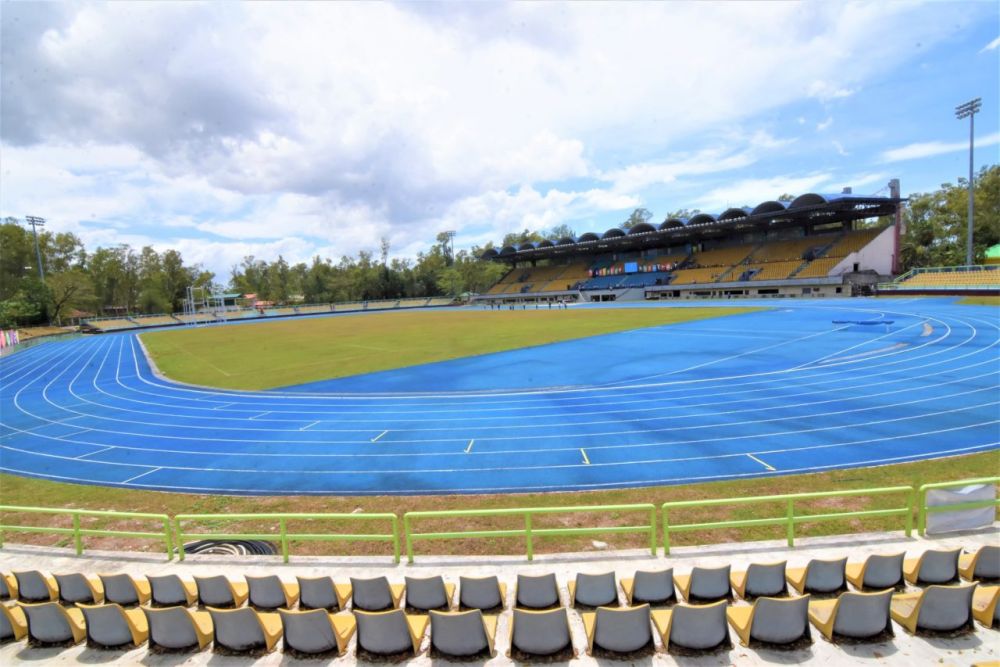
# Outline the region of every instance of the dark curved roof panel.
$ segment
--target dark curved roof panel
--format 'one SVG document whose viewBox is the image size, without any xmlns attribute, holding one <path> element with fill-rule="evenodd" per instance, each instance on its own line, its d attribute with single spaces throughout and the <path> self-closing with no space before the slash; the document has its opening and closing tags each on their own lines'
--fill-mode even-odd
<svg viewBox="0 0 1000 667">
<path fill-rule="evenodd" d="M 517 248 L 518 251 L 522 251 L 531 250 L 535 249 L 537 246 L 535 242 L 527 241 L 520 244 Z"/>
<path fill-rule="evenodd" d="M 516 254 L 517 248 L 513 246 L 504 246 L 499 253 L 500 256 L 505 256 L 509 255 Z"/>
<path fill-rule="evenodd" d="M 554 241 L 549 239 L 544 239 L 537 244 L 537 248 L 541 249 L 542 248 L 550 248 L 556 245 Z"/>
<path fill-rule="evenodd" d="M 795 198 L 790 204 L 789 209 L 795 209 L 803 207 L 821 205 L 828 203 L 828 199 L 824 195 L 815 193 L 807 193 Z"/>
<path fill-rule="evenodd" d="M 568 236 L 559 239 L 556 245 L 561 246 L 568 245 L 572 245 L 578 242 L 575 238 Z"/>
<path fill-rule="evenodd" d="M 488 248 L 481 254 L 480 258 L 485 260 L 492 259 L 498 256 L 499 252 L 494 248 Z"/>
<path fill-rule="evenodd" d="M 729 208 L 719 216 L 718 221 L 727 221 L 747 217 L 750 213 L 751 209 L 747 208 Z"/>
<path fill-rule="evenodd" d="M 593 232 L 588 232 L 583 234 L 577 239 L 577 243 L 583 243 L 587 242 L 600 240 L 600 236 Z"/>
<path fill-rule="evenodd" d="M 638 223 L 628 230 L 627 234 L 629 235 L 645 233 L 654 232 L 656 231 L 656 227 L 648 223 Z"/>
<path fill-rule="evenodd" d="M 718 221 L 717 216 L 707 213 L 698 213 L 690 218 L 688 222 L 688 226 L 713 223 Z"/>
<path fill-rule="evenodd" d="M 751 212 L 752 215 L 778 213 L 785 211 L 788 206 L 788 202 L 784 202 L 775 200 L 770 200 L 758 204 Z"/>
<path fill-rule="evenodd" d="M 685 218 L 669 218 L 659 225 L 659 230 L 664 230 L 680 228 L 684 227 L 688 224 L 688 220 Z"/>
<path fill-rule="evenodd" d="M 626 236 L 626 232 L 619 228 L 611 228 L 604 233 L 601 237 L 601 239 L 619 238 Z"/>
</svg>

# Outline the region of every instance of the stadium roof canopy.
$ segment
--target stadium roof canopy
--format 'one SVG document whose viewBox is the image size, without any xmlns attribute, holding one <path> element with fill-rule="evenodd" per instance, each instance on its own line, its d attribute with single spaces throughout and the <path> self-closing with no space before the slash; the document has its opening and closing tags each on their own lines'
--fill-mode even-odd
<svg viewBox="0 0 1000 667">
<path fill-rule="evenodd" d="M 576 238 L 565 237 L 557 240 L 547 240 L 489 249 L 481 255 L 481 259 L 511 262 L 644 249 L 679 245 L 724 237 L 732 234 L 800 226 L 810 226 L 892 215 L 903 198 L 860 196 L 850 194 L 826 194 L 806 193 L 789 202 L 765 201 L 752 208 L 731 208 L 719 214 L 699 213 L 688 219 L 672 217 L 659 224 L 641 223 L 627 230 L 612 228 L 603 233 L 587 232 Z"/>
</svg>

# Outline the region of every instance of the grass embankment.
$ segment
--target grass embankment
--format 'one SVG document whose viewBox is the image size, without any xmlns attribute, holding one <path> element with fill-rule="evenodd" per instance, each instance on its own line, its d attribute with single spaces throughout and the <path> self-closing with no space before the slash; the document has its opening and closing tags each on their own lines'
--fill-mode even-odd
<svg viewBox="0 0 1000 667">
<path fill-rule="evenodd" d="M 3 504 L 177 514 L 294 512 L 307 513 L 394 512 L 399 516 L 412 511 L 642 503 L 738 497 L 921 484 L 994 475 L 1000 468 L 1000 451 L 889 466 L 739 481 L 592 492 L 510 495 L 321 497 L 234 497 L 164 493 L 59 483 L 0 475 L 0 500 Z M 483 554 L 524 554 L 523 538 L 491 538 L 417 543 L 416 553 Z M 674 523 L 686 523 L 783 516 L 783 502 L 672 512 L 671 518 Z M 795 504 L 797 513 L 817 513 L 901 507 L 906 496 L 895 495 L 831 498 Z M 783 538 L 785 528 L 778 526 L 674 534 L 673 546 Z M 797 525 L 797 535 L 841 534 L 859 531 L 902 530 L 899 517 L 859 519 Z M 598 525 L 635 525 L 643 522 L 644 515 L 629 512 L 600 517 L 571 514 L 536 517 L 535 528 Z M 524 528 L 520 518 L 454 518 L 420 522 L 419 532 L 480 529 Z M 373 543 L 313 543 L 294 545 L 292 554 L 340 554 L 359 555 L 392 553 L 390 546 Z M 556 537 L 536 539 L 536 553 L 593 550 L 590 538 Z M 95 537 L 84 540 L 88 548 L 159 551 L 161 543 Z M 278 533 L 277 522 L 220 521 L 212 527 L 215 531 Z M 4 524 L 69 526 L 68 520 L 38 515 L 4 513 Z M 70 538 L 40 534 L 7 533 L 8 542 L 70 546 Z M 634 535 L 595 536 L 613 549 L 645 547 L 645 537 Z M 125 530 L 144 530 L 137 522 L 85 520 L 85 524 Z M 329 527 L 317 522 L 290 522 L 289 532 L 321 532 Z M 339 528 L 356 533 L 385 531 L 385 526 L 368 526 L 363 523 Z"/>
<path fill-rule="evenodd" d="M 711 307 L 707 308 L 659 308 L 611 309 L 378 313 L 254 323 L 246 325 L 160 331 L 143 334 L 142 339 L 160 371 L 174 380 L 228 389 L 261 390 L 533 346 L 634 329 L 751 312 L 760 308 Z"/>
<path fill-rule="evenodd" d="M 1000 296 L 969 296 L 961 299 L 956 303 L 963 305 L 975 305 L 996 306 L 1000 306 Z"/>
</svg>

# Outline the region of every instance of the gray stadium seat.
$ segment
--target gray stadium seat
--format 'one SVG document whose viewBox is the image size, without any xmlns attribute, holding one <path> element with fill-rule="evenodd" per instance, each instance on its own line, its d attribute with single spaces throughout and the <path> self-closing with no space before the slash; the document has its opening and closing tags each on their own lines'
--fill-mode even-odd
<svg viewBox="0 0 1000 667">
<path fill-rule="evenodd" d="M 582 613 L 582 617 L 588 641 L 588 654 L 594 655 L 597 648 L 599 654 L 603 652 L 614 654 L 632 654 L 642 651 L 652 651 L 654 647 L 650 621 L 651 617 L 649 604 L 634 607 L 622 608 L 598 607 L 595 612 Z"/>
<path fill-rule="evenodd" d="M 479 657 L 487 659 L 494 656 L 494 648 L 497 625 L 497 615 L 484 616 L 479 609 L 466 611 L 452 612 L 430 611 L 431 644 L 432 658 L 437 655 L 468 660 Z"/>
<path fill-rule="evenodd" d="M 498 581 L 496 576 L 487 577 L 460 577 L 459 584 L 459 610 L 472 609 L 478 609 L 484 612 L 501 610 L 505 607 L 506 591 L 506 585 Z"/>
<path fill-rule="evenodd" d="M 139 646 L 146 642 L 149 634 L 146 617 L 140 609 L 125 609 L 113 603 L 104 605 L 93 605 L 77 604 L 85 617 L 88 645 L 101 648 L 131 648 Z"/>
<path fill-rule="evenodd" d="M 573 658 L 574 653 L 567 611 L 564 607 L 543 611 L 514 608 L 512 617 L 511 640 L 511 650 L 510 657 L 516 660 L 545 657 L 552 660 Z"/>
<path fill-rule="evenodd" d="M 812 559 L 803 568 L 787 568 L 786 573 L 786 578 L 790 585 L 799 593 L 831 594 L 843 591 L 847 588 L 845 573 L 847 565 L 847 557 L 831 560 Z"/>
<path fill-rule="evenodd" d="M 1000 581 L 1000 546 L 987 545 L 981 547 L 974 552 L 961 555 L 959 561 L 959 567 L 961 575 L 964 579 L 971 581 L 979 581 L 979 583 Z"/>
<path fill-rule="evenodd" d="M 715 603 L 694 605 L 679 603 L 669 610 L 657 610 L 652 613 L 652 619 L 668 652 L 712 652 L 731 646 L 726 616 L 727 602 L 723 600 Z"/>
<path fill-rule="evenodd" d="M 144 578 L 134 578 L 127 574 L 116 574 L 106 575 L 99 575 L 104 589 L 105 602 L 118 604 L 127 607 L 146 604 L 151 598 L 151 588 L 149 582 Z"/>
<path fill-rule="evenodd" d="M 81 603 L 88 604 L 98 604 L 103 602 L 104 596 L 103 586 L 100 579 L 95 576 L 86 576 L 76 573 L 53 575 L 58 585 L 59 601 L 65 604 Z"/>
<path fill-rule="evenodd" d="M 406 585 L 390 585 L 385 576 L 367 579 L 351 578 L 352 598 L 352 606 L 354 610 L 371 611 L 382 611 L 399 607 Z"/>
<path fill-rule="evenodd" d="M 254 608 L 260 610 L 275 610 L 280 608 L 291 609 L 297 602 L 299 595 L 298 583 L 285 583 L 276 575 L 259 577 L 245 577 L 248 586 L 249 604 Z"/>
<path fill-rule="evenodd" d="M 186 607 L 195 604 L 198 600 L 196 583 L 192 580 L 185 580 L 174 574 L 158 576 L 146 576 L 151 588 L 151 605 L 159 607 L 182 606 Z"/>
<path fill-rule="evenodd" d="M 910 632 L 915 634 L 923 631 L 940 632 L 954 632 L 973 629 L 972 616 L 972 603 L 974 591 L 977 585 L 972 583 L 950 586 L 932 585 L 917 593 L 903 593 L 893 595 L 890 610 L 892 618 Z"/>
<path fill-rule="evenodd" d="M 674 575 L 676 588 L 680 590 L 687 602 L 714 602 L 720 600 L 732 600 L 732 595 L 730 585 L 730 565 L 716 568 L 706 568 L 694 567 L 690 575 Z"/>
<path fill-rule="evenodd" d="M 786 561 L 763 564 L 752 563 L 745 571 L 731 572 L 730 579 L 732 587 L 741 598 L 750 601 L 757 597 L 782 597 L 787 595 L 787 586 L 785 578 L 786 566 Z"/>
<path fill-rule="evenodd" d="M 612 606 L 618 606 L 618 598 L 614 572 L 592 574 L 578 573 L 575 581 L 568 582 L 568 587 L 572 606 L 580 606 L 592 608 Z"/>
<path fill-rule="evenodd" d="M 140 608 L 146 617 L 150 631 L 149 640 L 150 648 L 160 648 L 172 651 L 202 650 L 212 642 L 213 632 L 212 618 L 208 612 L 195 611 L 179 606 L 163 608 Z"/>
<path fill-rule="evenodd" d="M 58 600 L 58 582 L 50 575 L 45 575 L 37 571 L 21 571 L 12 573 L 17 583 L 17 599 L 24 602 L 44 602 Z"/>
<path fill-rule="evenodd" d="M 455 588 L 455 584 L 446 584 L 441 576 L 435 576 L 427 578 L 405 577 L 406 611 L 425 612 L 432 610 L 446 611 L 450 609 Z"/>
<path fill-rule="evenodd" d="M 848 563 L 846 570 L 846 576 L 849 582 L 860 591 L 873 590 L 883 590 L 887 588 L 895 588 L 904 586 L 902 567 L 905 554 L 901 552 L 894 554 L 884 554 L 868 556 L 862 563 Z"/>
<path fill-rule="evenodd" d="M 321 609 L 332 611 L 345 608 L 351 596 L 351 588 L 349 584 L 335 584 L 329 576 L 312 578 L 304 577 L 296 577 L 299 588 L 299 607 L 303 609 Z"/>
<path fill-rule="evenodd" d="M 633 578 L 623 578 L 620 583 L 629 606 L 647 603 L 651 605 L 666 605 L 673 604 L 676 600 L 672 568 L 660 571 L 636 571 Z"/>
<path fill-rule="evenodd" d="M 33 603 L 19 603 L 26 617 L 29 644 L 33 646 L 67 646 L 77 644 L 86 638 L 85 620 L 81 611 L 75 608 L 65 608 L 55 602 Z"/>
<path fill-rule="evenodd" d="M 282 625 L 285 649 L 313 657 L 317 657 L 331 654 L 344 655 L 356 628 L 355 616 L 347 613 L 331 614 L 322 608 L 306 611 L 291 611 L 284 609 L 279 609 Z"/>
<path fill-rule="evenodd" d="M 199 604 L 218 609 L 236 608 L 242 606 L 248 597 L 248 586 L 246 582 L 233 582 L 223 575 L 205 577 L 194 577 L 197 588 Z"/>
<path fill-rule="evenodd" d="M 830 641 L 841 638 L 845 638 L 855 641 L 870 639 L 880 639 L 893 634 L 890 616 L 890 606 L 892 595 L 892 588 L 881 592 L 869 593 L 845 592 L 835 599 L 811 601 L 809 607 L 809 617 L 814 626 Z"/>
<path fill-rule="evenodd" d="M 743 646 L 759 643 L 779 646 L 788 645 L 810 640 L 808 609 L 810 595 L 788 598 L 758 597 L 751 606 L 738 606 L 729 607 L 727 615 L 729 622 L 737 633 Z"/>
<path fill-rule="evenodd" d="M 363 658 L 365 653 L 380 657 L 415 656 L 420 653 L 420 646 L 429 622 L 428 615 L 407 615 L 400 608 L 381 612 L 353 611 L 357 624 L 357 644 L 359 653 Z"/>
<path fill-rule="evenodd" d="M 226 609 L 207 608 L 212 618 L 213 636 L 216 650 L 223 649 L 230 652 L 255 654 L 272 652 L 282 634 L 281 617 L 275 613 L 259 612 L 250 608 Z"/>
<path fill-rule="evenodd" d="M 549 574 L 533 576 L 518 574 L 515 589 L 515 606 L 528 609 L 546 609 L 561 606 L 555 574 Z"/>
<path fill-rule="evenodd" d="M 903 566 L 904 575 L 906 580 L 913 585 L 944 584 L 953 582 L 959 579 L 958 564 L 961 549 L 956 548 L 952 550 L 926 550 L 918 558 L 905 560 Z"/>
</svg>

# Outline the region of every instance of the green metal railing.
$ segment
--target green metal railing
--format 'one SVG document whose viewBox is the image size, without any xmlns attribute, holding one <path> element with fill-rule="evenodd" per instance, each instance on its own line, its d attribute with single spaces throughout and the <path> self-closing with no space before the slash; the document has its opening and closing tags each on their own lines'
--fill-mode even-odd
<svg viewBox="0 0 1000 667">
<path fill-rule="evenodd" d="M 156 514 L 110 511 L 99 511 L 0 505 L 0 513 L 20 513 L 41 514 L 71 517 L 72 527 L 39 526 L 18 524 L 10 524 L 0 521 L 0 547 L 3 547 L 4 532 L 40 533 L 72 535 L 77 556 L 84 553 L 83 537 L 88 536 L 115 537 L 123 537 L 139 539 L 163 540 L 168 560 L 172 559 L 173 545 L 171 533 L 170 518 L 164 514 Z M 162 525 L 162 529 L 158 532 L 116 530 L 100 528 L 86 528 L 81 525 L 81 518 L 100 518 L 150 521 Z"/>
<path fill-rule="evenodd" d="M 329 513 L 308 514 L 304 513 L 266 513 L 262 514 L 190 514 L 176 515 L 174 519 L 174 537 L 179 546 L 189 539 L 234 540 L 259 540 L 270 541 L 277 540 L 280 544 L 283 561 L 287 563 L 289 559 L 289 543 L 293 541 L 358 541 L 391 542 L 393 546 L 394 563 L 398 563 L 400 559 L 400 544 L 397 518 L 395 514 L 387 513 L 361 513 L 357 514 Z M 357 534 L 335 533 L 288 533 L 288 522 L 293 520 L 309 520 L 359 522 L 386 521 L 390 523 L 390 532 L 386 533 Z M 278 521 L 278 533 L 246 533 L 224 532 L 185 532 L 182 528 L 182 522 L 231 522 L 234 521 Z M 179 560 L 184 561 L 183 548 L 179 548 Z"/>
<path fill-rule="evenodd" d="M 653 504 L 615 505 L 563 507 L 519 508 L 487 510 L 419 511 L 404 513 L 403 522 L 408 562 L 414 562 L 414 542 L 418 540 L 439 540 L 496 537 L 524 537 L 526 541 L 526 555 L 528 560 L 534 560 L 534 538 L 541 537 L 594 535 L 629 533 L 644 533 L 648 535 L 650 552 L 655 556 L 657 548 L 656 532 L 657 528 L 656 509 Z M 648 522 L 640 525 L 567 528 L 533 528 L 533 516 L 566 513 L 602 513 L 631 511 L 648 513 Z M 431 519 L 481 517 L 501 517 L 506 516 L 522 516 L 525 528 L 418 533 L 413 530 L 413 523 L 420 520 Z"/>
<path fill-rule="evenodd" d="M 980 478 L 938 483 L 925 484 L 919 487 L 917 494 L 918 530 L 919 535 L 923 536 L 926 528 L 927 513 L 936 512 L 947 512 L 981 508 L 993 506 L 1000 506 L 1000 499 L 983 500 L 949 504 L 937 506 L 926 506 L 926 495 L 928 490 L 952 488 L 983 484 L 997 484 L 1000 480 L 1000 476 L 992 477 Z"/>
<path fill-rule="evenodd" d="M 785 525 L 788 547 L 794 546 L 795 525 L 799 523 L 888 516 L 904 516 L 906 536 L 912 533 L 914 488 L 907 486 L 890 487 L 837 491 L 701 500 L 667 502 L 661 505 L 664 537 L 663 542 L 665 554 L 670 554 L 670 532 L 676 532 L 781 525 Z M 755 504 L 760 503 L 784 503 L 784 515 L 779 517 L 760 518 L 685 524 L 670 524 L 669 512 L 676 509 Z M 795 514 L 796 501 L 835 497 L 870 496 L 896 493 L 906 494 L 907 501 L 905 506 L 896 508 L 811 514 Z"/>
</svg>

